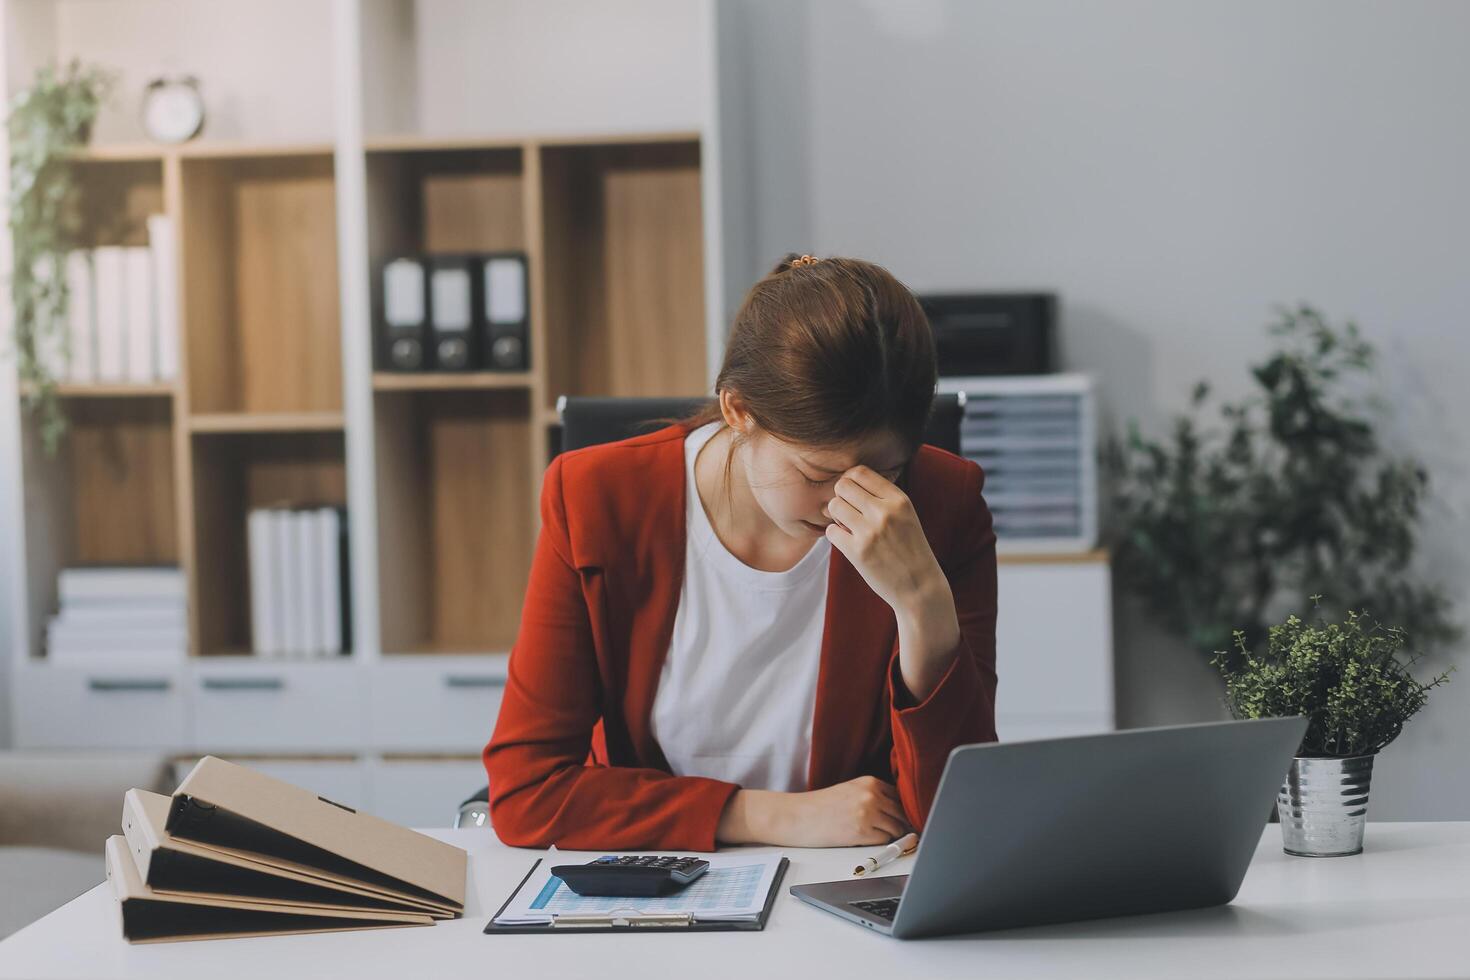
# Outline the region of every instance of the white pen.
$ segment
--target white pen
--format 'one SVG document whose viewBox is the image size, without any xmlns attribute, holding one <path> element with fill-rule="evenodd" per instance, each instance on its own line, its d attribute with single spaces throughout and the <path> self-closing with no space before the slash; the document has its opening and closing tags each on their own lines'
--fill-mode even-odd
<svg viewBox="0 0 1470 980">
<path fill-rule="evenodd" d="M 914 851 L 918 844 L 918 833 L 909 833 L 888 845 L 876 855 L 868 857 L 863 863 L 855 868 L 853 874 L 859 876 L 872 872 L 897 859 Z"/>
</svg>

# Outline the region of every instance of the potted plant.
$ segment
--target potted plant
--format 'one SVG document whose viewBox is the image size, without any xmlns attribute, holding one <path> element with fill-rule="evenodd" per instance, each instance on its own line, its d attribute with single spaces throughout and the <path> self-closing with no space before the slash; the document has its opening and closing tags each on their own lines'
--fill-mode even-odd
<svg viewBox="0 0 1470 980">
<path fill-rule="evenodd" d="M 1285 852 L 1292 855 L 1322 857 L 1361 853 L 1374 756 L 1397 737 L 1406 722 L 1425 705 L 1428 691 L 1447 681 L 1452 667 L 1423 685 L 1408 672 L 1421 655 L 1399 656 L 1407 641 L 1403 630 L 1374 623 L 1365 613 L 1348 610 L 1344 622 L 1326 622 L 1319 613 L 1314 624 L 1293 616 L 1269 629 L 1267 652 L 1259 657 L 1248 647 L 1244 631 L 1235 631 L 1237 657 L 1218 650 L 1212 661 L 1226 678 L 1226 703 L 1235 719 L 1304 715 L 1310 722 L 1277 798 Z"/>
<path fill-rule="evenodd" d="M 14 98 L 7 117 L 10 157 L 8 221 L 13 247 L 10 295 L 15 320 L 14 345 L 27 408 L 39 418 L 43 445 L 52 453 L 65 429 L 65 419 L 56 396 L 54 370 L 69 359 L 69 339 L 65 326 L 69 298 L 64 268 L 66 251 L 75 245 L 70 222 L 75 196 L 74 173 L 66 158 L 75 147 L 85 144 L 112 79 L 111 73 L 73 61 L 63 71 L 49 66 L 40 69 L 33 84 Z"/>
</svg>

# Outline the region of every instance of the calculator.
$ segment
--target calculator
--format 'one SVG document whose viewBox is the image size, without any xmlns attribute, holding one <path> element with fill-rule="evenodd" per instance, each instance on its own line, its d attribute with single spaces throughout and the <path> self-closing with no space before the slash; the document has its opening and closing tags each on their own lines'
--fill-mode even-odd
<svg viewBox="0 0 1470 980">
<path fill-rule="evenodd" d="M 689 857 L 661 856 L 614 856 L 608 855 L 584 864 L 553 866 L 550 871 L 578 895 L 614 897 L 654 897 L 670 895 L 682 889 L 705 873 L 711 867 L 707 860 Z"/>
</svg>

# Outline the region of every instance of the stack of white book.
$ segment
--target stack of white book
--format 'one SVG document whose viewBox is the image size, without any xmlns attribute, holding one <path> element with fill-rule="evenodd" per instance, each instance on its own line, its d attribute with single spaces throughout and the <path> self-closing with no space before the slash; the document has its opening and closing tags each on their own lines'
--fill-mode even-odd
<svg viewBox="0 0 1470 980">
<path fill-rule="evenodd" d="M 179 367 L 179 323 L 176 267 L 172 222 L 165 214 L 148 217 L 149 246 L 108 246 L 69 252 L 64 270 L 69 296 L 66 346 L 45 354 L 53 378 L 70 383 L 144 383 L 175 380 Z"/>
<path fill-rule="evenodd" d="M 182 572 L 176 567 L 139 567 L 119 566 L 66 568 L 58 575 L 59 611 L 48 623 L 46 648 L 51 663 L 94 665 L 99 662 L 180 661 L 187 655 L 188 641 L 186 587 Z"/>
<path fill-rule="evenodd" d="M 350 620 L 345 511 L 337 507 L 278 507 L 251 510 L 247 519 L 252 638 L 253 653 L 263 657 L 330 657 L 350 650 Z"/>
</svg>

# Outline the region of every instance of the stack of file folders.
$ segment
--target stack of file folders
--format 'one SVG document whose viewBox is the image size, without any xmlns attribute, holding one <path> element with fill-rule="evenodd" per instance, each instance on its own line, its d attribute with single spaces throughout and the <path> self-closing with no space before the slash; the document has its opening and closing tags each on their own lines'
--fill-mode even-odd
<svg viewBox="0 0 1470 980">
<path fill-rule="evenodd" d="M 213 757 L 203 758 L 171 797 L 136 789 L 126 792 L 122 817 L 123 834 L 110 837 L 106 845 L 107 874 L 119 903 L 124 938 L 135 943 L 422 925 L 463 915 L 467 864 L 466 852 L 430 837 L 330 801 L 306 790 Z"/>
</svg>

